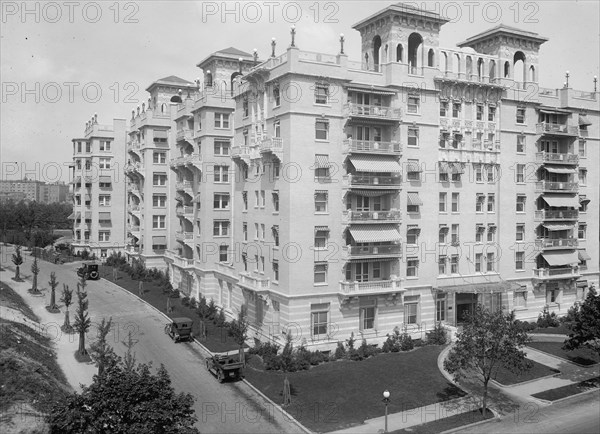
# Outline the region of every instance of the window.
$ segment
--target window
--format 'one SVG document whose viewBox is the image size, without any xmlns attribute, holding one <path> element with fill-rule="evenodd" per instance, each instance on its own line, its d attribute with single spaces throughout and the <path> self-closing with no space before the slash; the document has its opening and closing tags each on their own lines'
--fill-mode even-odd
<svg viewBox="0 0 600 434">
<path fill-rule="evenodd" d="M 487 212 L 491 213 L 495 211 L 495 194 L 493 193 L 489 193 L 488 195 L 487 208 Z"/>
<path fill-rule="evenodd" d="M 418 239 L 420 231 L 419 227 L 413 226 L 408 226 L 407 228 L 406 243 L 414 245 L 418 244 Z"/>
<path fill-rule="evenodd" d="M 419 113 L 420 100 L 420 96 L 409 96 L 408 98 L 407 111 L 409 113 Z"/>
<path fill-rule="evenodd" d="M 102 151 L 107 152 L 111 150 L 111 143 L 110 141 L 102 140 L 100 141 L 99 150 Z"/>
<path fill-rule="evenodd" d="M 481 213 L 479 212 L 483 212 L 483 207 L 485 200 L 485 195 L 482 193 L 476 193 L 476 212 Z"/>
<path fill-rule="evenodd" d="M 439 195 L 439 212 L 441 213 L 445 213 L 446 211 L 447 193 L 445 192 L 440 192 Z"/>
<path fill-rule="evenodd" d="M 273 175 L 273 179 L 278 179 L 280 176 L 280 163 L 278 160 L 274 160 L 272 161 Z"/>
<path fill-rule="evenodd" d="M 440 116 L 442 117 L 446 117 L 448 112 L 448 102 L 446 101 L 441 101 L 440 104 Z"/>
<path fill-rule="evenodd" d="M 495 121 L 496 107 L 492 106 L 488 107 L 488 120 L 489 122 L 493 122 Z"/>
<path fill-rule="evenodd" d="M 446 273 L 446 263 L 447 259 L 445 255 L 440 255 L 438 258 L 438 274 L 441 275 L 445 275 Z"/>
<path fill-rule="evenodd" d="M 525 165 L 523 164 L 517 164 L 516 167 L 516 182 L 519 183 L 524 183 L 525 175 Z"/>
<path fill-rule="evenodd" d="M 165 229 L 166 227 L 166 216 L 162 215 L 153 215 L 153 221 L 152 219 L 153 225 L 153 229 Z"/>
<path fill-rule="evenodd" d="M 329 303 L 324 303 L 320 304 L 315 304 L 311 305 L 311 326 L 312 336 L 317 338 L 326 336 L 328 332 L 328 319 Z"/>
<path fill-rule="evenodd" d="M 439 226 L 439 233 L 438 240 L 440 244 L 444 244 L 448 241 L 447 240 L 448 227 L 444 224 L 440 225 Z"/>
<path fill-rule="evenodd" d="M 521 286 L 522 289 L 514 291 L 513 296 L 513 304 L 514 308 L 526 308 L 527 306 L 527 292 L 526 288 L 522 287 Z"/>
<path fill-rule="evenodd" d="M 446 148 L 448 140 L 449 140 L 449 133 L 447 132 L 443 132 L 441 133 L 440 134 L 439 147 L 442 148 Z"/>
<path fill-rule="evenodd" d="M 459 201 L 460 203 L 459 197 L 460 199 L 459 193 L 452 193 L 452 197 L 451 210 L 454 214 L 455 213 L 459 212 Z"/>
<path fill-rule="evenodd" d="M 156 164 L 166 164 L 166 152 L 162 152 L 154 151 L 153 154 L 153 163 Z"/>
<path fill-rule="evenodd" d="M 437 322 L 444 321 L 446 320 L 447 304 L 447 295 L 445 294 L 438 293 L 436 296 L 436 320 Z"/>
<path fill-rule="evenodd" d="M 475 256 L 475 272 L 481 272 L 482 270 L 482 253 L 476 253 Z"/>
<path fill-rule="evenodd" d="M 579 184 L 583 186 L 585 186 L 587 183 L 587 170 L 584 168 L 580 168 L 579 171 L 578 176 Z"/>
<path fill-rule="evenodd" d="M 419 262 L 417 258 L 413 257 L 414 258 L 408 258 L 407 261 L 407 266 L 406 273 L 407 277 L 418 277 L 418 268 Z"/>
<path fill-rule="evenodd" d="M 518 135 L 517 137 L 517 141 L 516 152 L 519 153 L 524 153 L 525 151 L 525 136 L 523 135 Z"/>
<path fill-rule="evenodd" d="M 325 83 L 316 83 L 315 86 L 315 103 L 318 104 L 327 104 L 328 102 L 329 90 L 329 84 Z"/>
<path fill-rule="evenodd" d="M 457 118 L 459 117 L 461 109 L 461 103 L 453 103 L 452 106 L 452 117 Z"/>
<path fill-rule="evenodd" d="M 85 162 L 85 170 L 91 170 L 92 163 L 90 159 L 86 159 Z"/>
<path fill-rule="evenodd" d="M 261 237 L 260 239 L 264 241 L 265 239 L 266 233 L 265 224 L 260 224 L 261 233 Z"/>
<path fill-rule="evenodd" d="M 264 256 L 260 256 L 260 272 L 263 273 L 264 273 L 265 269 L 265 260 Z"/>
<path fill-rule="evenodd" d="M 266 204 L 266 199 L 265 192 L 266 191 L 262 190 L 260 192 L 260 206 L 261 208 L 265 208 Z"/>
<path fill-rule="evenodd" d="M 243 211 L 247 211 L 248 209 L 248 193 L 247 191 L 243 191 L 242 193 L 243 207 Z"/>
<path fill-rule="evenodd" d="M 494 183 L 495 181 L 495 169 L 493 165 L 487 165 L 487 182 L 490 183 Z"/>
<path fill-rule="evenodd" d="M 249 115 L 249 103 L 247 99 L 244 99 L 242 103 L 242 108 L 243 118 L 247 118 Z"/>
<path fill-rule="evenodd" d="M 405 304 L 404 309 L 404 324 L 417 324 L 418 320 L 419 296 L 405 296 L 404 299 Z"/>
<path fill-rule="evenodd" d="M 328 192 L 326 191 L 316 191 L 314 195 L 315 207 L 315 212 L 318 213 L 326 213 L 328 210 Z"/>
<path fill-rule="evenodd" d="M 86 153 L 91 153 L 91 144 L 90 142 L 86 142 Z"/>
<path fill-rule="evenodd" d="M 279 265 L 277 261 L 273 261 L 272 264 L 273 275 L 273 279 L 274 281 L 278 281 L 279 279 Z"/>
<path fill-rule="evenodd" d="M 214 169 L 214 182 L 228 183 L 229 181 L 228 174 L 229 176 L 228 170 L 229 172 L 229 166 L 216 166 L 215 164 Z"/>
<path fill-rule="evenodd" d="M 579 140 L 578 145 L 578 153 L 580 158 L 585 158 L 586 156 L 586 141 L 584 140 Z"/>
<path fill-rule="evenodd" d="M 272 228 L 272 232 L 274 241 L 274 244 L 276 247 L 279 246 L 279 227 L 278 225 L 274 225 Z"/>
<path fill-rule="evenodd" d="M 451 242 L 454 246 L 455 245 L 459 244 L 459 224 L 452 224 L 451 227 Z"/>
<path fill-rule="evenodd" d="M 156 186 L 165 186 L 167 182 L 167 174 L 155 173 L 153 175 L 153 185 Z"/>
<path fill-rule="evenodd" d="M 281 102 L 280 95 L 280 87 L 277 85 L 273 87 L 273 95 L 274 105 L 275 107 L 280 106 Z"/>
<path fill-rule="evenodd" d="M 317 119 L 315 123 L 315 139 L 318 140 L 328 140 L 329 122 L 328 120 L 321 119 Z"/>
<path fill-rule="evenodd" d="M 524 241 L 525 229 L 525 224 L 524 224 L 521 223 L 516 225 L 516 241 Z"/>
<path fill-rule="evenodd" d="M 82 142 L 77 142 L 77 152 L 80 153 L 82 152 Z"/>
<path fill-rule="evenodd" d="M 579 195 L 579 205 L 580 203 L 579 210 L 581 212 L 587 212 L 587 208 L 589 201 L 588 199 L 587 201 L 586 195 Z"/>
<path fill-rule="evenodd" d="M 578 239 L 582 240 L 585 239 L 586 239 L 587 228 L 587 224 L 585 223 L 580 223 L 578 226 Z"/>
<path fill-rule="evenodd" d="M 229 221 L 223 220 L 214 220 L 213 223 L 213 236 L 217 237 L 224 236 L 228 236 L 229 230 Z"/>
<path fill-rule="evenodd" d="M 259 207 L 260 202 L 259 195 L 259 191 L 257 190 L 254 191 L 255 195 L 255 203 L 254 207 L 257 208 Z"/>
<path fill-rule="evenodd" d="M 274 212 L 279 212 L 279 193 L 278 191 L 274 191 L 273 193 L 272 191 L 272 197 Z"/>
<path fill-rule="evenodd" d="M 220 245 L 219 248 L 219 262 L 226 263 L 228 262 L 228 246 L 226 245 Z"/>
<path fill-rule="evenodd" d="M 525 123 L 526 115 L 526 109 L 524 108 L 517 107 L 516 112 L 516 123 L 519 124 L 523 124 Z"/>
<path fill-rule="evenodd" d="M 547 304 L 553 304 L 558 302 L 559 292 L 560 291 L 556 288 L 551 288 L 553 289 L 547 289 L 546 292 L 546 300 Z"/>
<path fill-rule="evenodd" d="M 407 145 L 410 146 L 417 147 L 419 144 L 419 129 L 416 127 L 408 127 L 408 138 Z"/>
<path fill-rule="evenodd" d="M 228 156 L 230 153 L 230 142 L 226 141 L 219 141 L 215 140 L 214 145 L 214 155 Z"/>
<path fill-rule="evenodd" d="M 482 224 L 476 224 L 476 235 L 475 239 L 476 243 L 482 243 L 483 241 L 483 235 L 485 231 L 485 226 Z"/>
<path fill-rule="evenodd" d="M 254 239 L 257 240 L 258 240 L 260 236 L 260 233 L 259 224 L 257 223 L 254 224 L 255 228 L 255 235 Z"/>
<path fill-rule="evenodd" d="M 166 203 L 167 197 L 166 195 L 153 195 L 153 207 L 156 208 L 162 208 L 166 207 Z"/>
<path fill-rule="evenodd" d="M 520 251 L 519 252 L 515 252 L 515 269 L 518 270 L 523 270 L 524 268 L 524 252 Z"/>
<path fill-rule="evenodd" d="M 99 168 L 102 169 L 110 169 L 111 165 L 111 159 L 109 158 L 99 158 Z"/>
<path fill-rule="evenodd" d="M 99 206 L 110 206 L 111 202 L 111 196 L 109 195 L 99 195 Z"/>
<path fill-rule="evenodd" d="M 524 195 L 518 194 L 516 198 L 516 212 L 525 212 L 526 196 L 527 195 Z"/>
<path fill-rule="evenodd" d="M 281 137 L 281 121 L 279 120 L 275 120 L 273 123 L 273 133 L 274 137 L 279 138 Z"/>
<path fill-rule="evenodd" d="M 488 226 L 487 237 L 487 241 L 490 242 L 494 242 L 495 240 L 496 225 L 490 224 Z"/>
<path fill-rule="evenodd" d="M 483 120 L 484 110 L 484 106 L 481 104 L 477 104 L 476 109 L 476 120 L 480 121 Z"/>
<path fill-rule="evenodd" d="M 215 112 L 214 116 L 214 127 L 216 128 L 225 129 L 229 129 L 229 114 L 227 113 L 223 113 Z"/>
<path fill-rule="evenodd" d="M 451 266 L 450 268 L 451 274 L 458 274 L 459 270 L 458 266 L 459 264 L 459 256 L 457 255 L 452 255 L 451 258 L 451 263 L 450 261 Z"/>
<path fill-rule="evenodd" d="M 482 165 L 480 164 L 476 164 L 475 167 L 475 178 L 476 182 L 483 182 L 482 171 Z"/>
<path fill-rule="evenodd" d="M 249 241 L 248 240 L 248 224 L 247 222 L 243 222 L 242 224 L 243 240 L 245 242 Z"/>
<path fill-rule="evenodd" d="M 314 282 L 315 284 L 319 284 L 326 283 L 327 281 L 327 270 L 328 266 L 327 263 L 315 263 L 314 268 Z"/>
<path fill-rule="evenodd" d="M 214 195 L 213 208 L 216 209 L 229 209 L 229 207 L 230 197 L 228 193 L 215 193 Z"/>
<path fill-rule="evenodd" d="M 486 264 L 487 269 L 486 267 L 487 272 L 493 272 L 495 268 L 495 257 L 494 253 L 487 253 Z"/>
<path fill-rule="evenodd" d="M 324 227 L 315 227 L 314 246 L 315 250 L 323 250 L 327 249 L 329 233 L 329 229 Z"/>
<path fill-rule="evenodd" d="M 359 318 L 360 316 L 360 327 L 359 327 L 361 331 L 367 330 L 371 330 L 375 328 L 375 301 L 370 300 L 362 303 L 371 304 L 360 307 Z"/>
<path fill-rule="evenodd" d="M 420 173 L 421 169 L 420 167 L 419 160 L 417 159 L 408 159 L 407 162 L 407 179 L 410 180 L 416 181 L 420 180 Z"/>
</svg>

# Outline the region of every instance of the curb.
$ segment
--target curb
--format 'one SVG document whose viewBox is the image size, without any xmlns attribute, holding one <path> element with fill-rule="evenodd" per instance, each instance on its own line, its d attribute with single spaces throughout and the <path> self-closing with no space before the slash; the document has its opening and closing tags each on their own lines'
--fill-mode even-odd
<svg viewBox="0 0 600 434">
<path fill-rule="evenodd" d="M 551 357 L 556 358 L 567 363 L 573 364 L 577 367 L 585 369 L 589 369 L 595 367 L 600 364 L 600 362 L 595 363 L 588 365 L 584 365 L 580 364 L 559 356 L 538 349 L 533 347 L 527 347 L 530 349 L 534 350 L 543 354 Z M 551 341 L 535 341 L 538 342 L 553 342 Z"/>
<path fill-rule="evenodd" d="M 442 432 L 439 434 L 448 434 L 455 433 L 459 432 L 464 429 L 469 428 L 475 427 L 483 424 L 486 423 L 494 421 L 499 421 L 500 417 L 492 410 L 488 408 L 488 410 L 493 412 L 494 413 L 494 417 L 488 419 L 475 422 L 471 424 L 465 425 L 448 430 Z"/>
<path fill-rule="evenodd" d="M 561 375 L 561 371 L 553 374 L 544 376 L 521 382 L 513 384 L 507 385 L 500 383 L 496 380 L 490 378 L 490 382 L 500 389 L 513 389 L 513 388 L 533 383 L 538 381 L 547 379 L 557 377 Z"/>
<path fill-rule="evenodd" d="M 587 394 L 589 394 L 600 391 L 600 387 L 592 389 L 591 389 L 568 396 L 552 401 L 546 400 L 539 398 L 533 397 L 533 398 L 541 401 L 546 402 L 550 405 L 558 403 L 577 397 Z M 550 390 L 554 390 L 552 389 L 547 389 Z"/>
</svg>

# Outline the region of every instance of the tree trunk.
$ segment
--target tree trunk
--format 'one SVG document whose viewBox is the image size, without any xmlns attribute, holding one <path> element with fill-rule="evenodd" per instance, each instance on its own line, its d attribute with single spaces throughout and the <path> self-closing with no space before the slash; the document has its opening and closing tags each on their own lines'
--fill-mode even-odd
<svg viewBox="0 0 600 434">
<path fill-rule="evenodd" d="M 37 292 L 37 274 L 34 273 L 33 278 L 32 291 Z"/>
<path fill-rule="evenodd" d="M 20 279 L 20 267 L 18 265 L 16 266 L 15 279 Z"/>
<path fill-rule="evenodd" d="M 68 331 L 70 328 L 70 322 L 69 313 L 68 308 L 65 313 L 65 319 L 63 327 L 66 330 L 64 331 Z"/>
<path fill-rule="evenodd" d="M 85 345 L 85 332 L 81 331 L 80 333 L 79 331 L 79 346 L 78 350 L 80 355 L 84 355 L 86 354 Z"/>
<path fill-rule="evenodd" d="M 53 287 L 51 293 L 50 307 L 51 309 L 55 309 L 56 308 L 55 295 L 55 290 Z"/>
<path fill-rule="evenodd" d="M 487 414 L 487 403 L 488 385 L 488 381 L 490 380 L 485 380 L 484 383 L 483 397 L 482 404 L 482 411 L 483 419 L 485 419 Z"/>
</svg>

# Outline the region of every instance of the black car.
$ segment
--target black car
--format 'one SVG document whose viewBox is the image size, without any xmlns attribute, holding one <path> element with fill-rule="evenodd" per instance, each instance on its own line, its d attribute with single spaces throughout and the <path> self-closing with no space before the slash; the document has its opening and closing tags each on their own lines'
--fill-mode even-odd
<svg viewBox="0 0 600 434">
<path fill-rule="evenodd" d="M 81 267 L 77 269 L 77 275 L 80 277 L 85 277 L 86 280 L 97 280 L 100 278 L 99 269 L 99 265 L 95 263 L 84 263 Z"/>
</svg>

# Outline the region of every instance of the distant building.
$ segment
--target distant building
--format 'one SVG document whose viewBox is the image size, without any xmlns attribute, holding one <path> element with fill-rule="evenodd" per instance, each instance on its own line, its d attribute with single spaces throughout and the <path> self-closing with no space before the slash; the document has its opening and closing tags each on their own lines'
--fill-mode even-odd
<svg viewBox="0 0 600 434">
<path fill-rule="evenodd" d="M 69 185 L 62 183 L 47 183 L 40 181 L 24 179 L 26 180 L 0 180 L 0 198 L 7 201 L 10 198 L 14 200 L 23 200 L 34 201 L 47 204 L 64 202 L 68 202 Z"/>
</svg>

